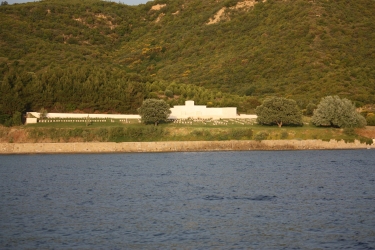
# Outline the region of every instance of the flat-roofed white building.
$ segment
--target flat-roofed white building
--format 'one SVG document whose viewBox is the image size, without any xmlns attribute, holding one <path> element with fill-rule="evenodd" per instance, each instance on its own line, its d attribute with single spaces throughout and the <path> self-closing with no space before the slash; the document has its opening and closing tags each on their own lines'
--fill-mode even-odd
<svg viewBox="0 0 375 250">
<path fill-rule="evenodd" d="M 194 101 L 187 101 L 186 100 L 185 105 L 175 105 L 174 107 L 169 110 L 171 110 L 170 119 L 175 119 L 198 118 L 205 118 L 220 119 L 233 118 L 237 118 L 237 108 L 235 107 L 213 108 L 207 108 L 206 105 L 196 105 L 195 106 Z"/>
</svg>

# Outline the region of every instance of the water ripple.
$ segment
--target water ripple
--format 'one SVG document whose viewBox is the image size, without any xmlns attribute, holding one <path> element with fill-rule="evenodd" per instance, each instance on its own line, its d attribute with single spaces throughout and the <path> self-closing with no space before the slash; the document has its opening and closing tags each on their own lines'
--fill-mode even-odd
<svg viewBox="0 0 375 250">
<path fill-rule="evenodd" d="M 325 151 L 229 152 L 87 155 L 22 155 L 0 156 L 0 249 L 375 249 L 375 169 L 372 150 L 346 150 L 342 151 Z"/>
</svg>

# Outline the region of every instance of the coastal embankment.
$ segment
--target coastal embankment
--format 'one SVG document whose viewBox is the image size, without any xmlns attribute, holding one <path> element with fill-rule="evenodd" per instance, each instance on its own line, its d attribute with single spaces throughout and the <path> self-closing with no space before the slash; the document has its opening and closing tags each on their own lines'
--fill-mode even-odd
<svg viewBox="0 0 375 250">
<path fill-rule="evenodd" d="M 175 141 L 153 142 L 123 142 L 119 143 L 111 142 L 87 142 L 65 143 L 0 143 L 0 154 L 32 154 L 55 153 L 105 153 L 128 152 L 183 152 L 216 151 L 236 151 L 259 150 L 305 150 L 328 149 L 375 149 L 375 144 L 367 145 L 358 141 L 347 143 L 343 141 L 329 140 L 331 141 L 313 140 L 266 140 L 262 141 L 246 140 L 233 140 L 229 141 Z"/>
</svg>

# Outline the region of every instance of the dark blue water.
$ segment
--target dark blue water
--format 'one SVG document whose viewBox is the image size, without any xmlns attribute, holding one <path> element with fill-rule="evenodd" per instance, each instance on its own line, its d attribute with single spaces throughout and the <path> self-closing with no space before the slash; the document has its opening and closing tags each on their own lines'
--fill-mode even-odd
<svg viewBox="0 0 375 250">
<path fill-rule="evenodd" d="M 342 151 L 276 151 L 178 153 L 63 155 L 0 155 L 0 249 L 375 249 L 375 150 L 347 150 Z"/>
</svg>

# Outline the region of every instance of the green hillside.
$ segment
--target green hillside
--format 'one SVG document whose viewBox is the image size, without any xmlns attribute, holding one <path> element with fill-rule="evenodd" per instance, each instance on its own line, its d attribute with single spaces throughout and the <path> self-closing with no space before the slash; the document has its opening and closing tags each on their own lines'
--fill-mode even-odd
<svg viewBox="0 0 375 250">
<path fill-rule="evenodd" d="M 38 110 L 43 107 L 49 110 L 62 112 L 78 110 L 108 112 L 134 113 L 144 98 L 151 97 L 165 98 L 171 105 L 180 104 L 187 99 L 194 99 L 196 103 L 211 106 L 238 106 L 240 112 L 250 112 L 267 96 L 281 96 L 295 99 L 302 109 L 310 102 L 317 103 L 321 97 L 336 94 L 356 102 L 358 106 L 375 103 L 375 17 L 375 0 L 344 1 L 340 0 L 270 0 L 266 1 L 208 0 L 157 0 L 138 6 L 133 6 L 96 0 L 45 0 L 38 2 L 0 6 L 0 115 L 9 116 L 18 111 Z"/>
</svg>

